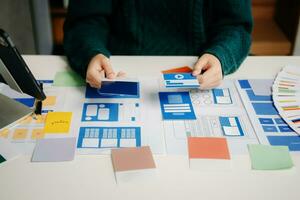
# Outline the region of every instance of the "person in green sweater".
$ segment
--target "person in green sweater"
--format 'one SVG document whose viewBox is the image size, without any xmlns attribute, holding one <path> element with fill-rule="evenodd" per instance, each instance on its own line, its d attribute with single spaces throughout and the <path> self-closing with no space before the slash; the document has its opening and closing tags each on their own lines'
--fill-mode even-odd
<svg viewBox="0 0 300 200">
<path fill-rule="evenodd" d="M 115 74 L 109 59 L 110 55 L 187 55 L 200 56 L 194 67 L 192 75 L 197 76 L 202 89 L 212 88 L 217 86 L 221 83 L 223 76 L 232 73 L 237 69 L 248 54 L 251 43 L 251 34 L 253 23 L 251 12 L 251 0 L 245 0 L 141 0 L 70 0 L 67 17 L 64 26 L 64 50 L 71 67 L 85 78 L 91 86 L 97 88 L 101 87 L 101 82 L 103 72 L 107 78 L 113 79 L 122 74 Z"/>
</svg>

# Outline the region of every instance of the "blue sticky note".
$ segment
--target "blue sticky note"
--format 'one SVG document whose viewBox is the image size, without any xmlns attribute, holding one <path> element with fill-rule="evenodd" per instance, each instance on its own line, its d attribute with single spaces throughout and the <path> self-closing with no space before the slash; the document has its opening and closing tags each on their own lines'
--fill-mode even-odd
<svg viewBox="0 0 300 200">
<path fill-rule="evenodd" d="M 196 119 L 196 118 L 192 104 L 190 97 L 188 92 L 160 92 L 159 94 L 159 98 L 160 102 L 162 115 L 164 120 L 191 120 Z"/>
<path fill-rule="evenodd" d="M 168 74 L 163 74 L 164 81 L 167 88 L 199 88 L 200 86 L 198 81 L 196 77 L 191 74 L 193 73 L 172 73 Z"/>
</svg>

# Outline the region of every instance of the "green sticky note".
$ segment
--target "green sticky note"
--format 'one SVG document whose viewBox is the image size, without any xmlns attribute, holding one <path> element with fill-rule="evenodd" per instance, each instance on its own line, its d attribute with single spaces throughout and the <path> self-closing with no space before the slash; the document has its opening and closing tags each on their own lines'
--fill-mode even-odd
<svg viewBox="0 0 300 200">
<path fill-rule="evenodd" d="M 255 144 L 251 144 L 253 145 L 248 145 L 252 166 L 252 169 L 261 170 L 273 170 L 288 169 L 292 167 L 293 167 L 293 162 L 290 155 L 289 150 L 287 146 L 274 146 Z"/>
<path fill-rule="evenodd" d="M 6 160 L 0 153 L 0 163 L 7 161 Z"/>
<path fill-rule="evenodd" d="M 53 85 L 55 86 L 70 87 L 74 87 L 85 86 L 86 84 L 84 80 L 75 72 L 71 71 L 65 71 L 61 72 L 57 72 L 55 76 Z"/>
</svg>

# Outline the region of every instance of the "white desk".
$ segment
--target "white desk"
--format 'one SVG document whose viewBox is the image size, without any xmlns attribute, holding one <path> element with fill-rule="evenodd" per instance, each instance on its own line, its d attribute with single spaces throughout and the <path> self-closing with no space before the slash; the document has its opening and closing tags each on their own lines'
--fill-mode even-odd
<svg viewBox="0 0 300 200">
<path fill-rule="evenodd" d="M 127 199 L 136 199 L 140 200 L 151 199 L 189 199 L 214 199 L 218 200 L 223 199 L 237 200 L 246 199 L 253 200 L 261 199 L 284 200 L 300 199 L 299 185 L 300 181 L 300 154 L 293 155 L 295 169 L 283 171 L 251 171 L 248 156 L 236 156 L 232 158 L 234 167 L 232 171 L 193 171 L 189 169 L 187 157 L 179 156 L 155 156 L 158 176 L 155 182 L 130 183 L 119 185 L 115 183 L 112 165 L 109 156 L 77 156 L 73 162 L 57 163 L 32 163 L 27 155 L 0 166 L 0 200 L 54 200 L 58 199 L 69 200 L 81 200 L 86 199 L 90 200 Z M 157 75 L 161 70 L 176 66 L 191 65 L 196 61 L 195 57 L 119 57 L 112 57 L 112 63 L 115 69 L 121 69 L 134 76 L 151 75 Z M 300 57 L 249 57 L 237 72 L 225 78 L 273 78 L 278 71 L 286 64 L 295 64 L 300 65 Z M 53 56 L 25 56 L 25 59 L 36 77 L 40 79 L 52 79 L 56 71 L 68 67 L 65 58 Z"/>
</svg>

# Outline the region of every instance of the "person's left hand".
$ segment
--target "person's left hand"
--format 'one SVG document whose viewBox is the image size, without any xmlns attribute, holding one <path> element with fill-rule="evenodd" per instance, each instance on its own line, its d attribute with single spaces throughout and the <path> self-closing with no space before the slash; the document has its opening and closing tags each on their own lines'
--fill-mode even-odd
<svg viewBox="0 0 300 200">
<path fill-rule="evenodd" d="M 221 64 L 218 58 L 211 54 L 203 54 L 199 59 L 195 65 L 194 68 L 193 72 L 193 76 L 197 76 L 200 86 L 201 89 L 208 89 L 216 87 L 221 84 L 223 77 Z"/>
</svg>

